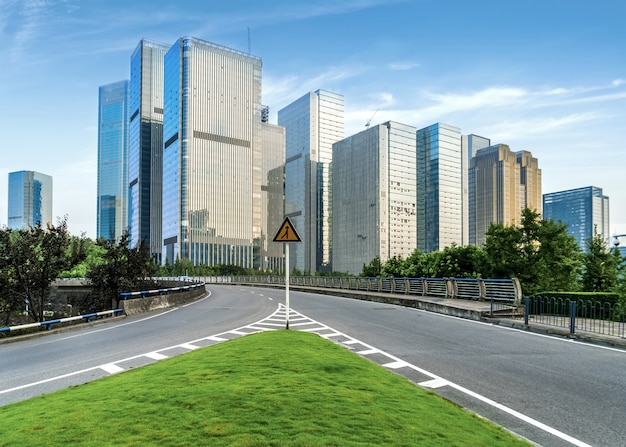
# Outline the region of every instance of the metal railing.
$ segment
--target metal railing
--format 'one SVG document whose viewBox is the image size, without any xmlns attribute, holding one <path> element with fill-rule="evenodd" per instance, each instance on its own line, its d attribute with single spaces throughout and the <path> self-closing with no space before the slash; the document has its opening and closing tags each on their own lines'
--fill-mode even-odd
<svg viewBox="0 0 626 447">
<path fill-rule="evenodd" d="M 110 310 L 86 314 L 77 316 L 51 320 L 8 327 L 4 327 L 0 328 L 0 333 L 14 332 L 20 330 L 39 327 L 45 327 L 48 331 L 53 324 L 57 324 L 70 322 L 80 320 L 85 320 L 88 324 L 94 318 L 98 318 L 106 316 L 118 316 L 125 310 L 121 308 Z"/>
<path fill-rule="evenodd" d="M 612 305 L 612 303 L 587 300 L 572 300 L 567 298 L 540 296 L 524 297 L 525 310 L 524 315 L 525 324 L 534 323 L 558 327 L 567 328 L 572 336 L 579 331 L 626 338 L 626 308 L 618 304 Z"/>
<path fill-rule="evenodd" d="M 496 306 L 502 306 L 506 308 L 516 307 L 521 304 L 522 296 L 520 284 L 517 279 L 449 278 L 390 278 L 356 277 L 300 276 L 290 277 L 290 285 L 297 286 L 351 290 L 436 297 L 443 298 L 491 301 Z M 253 275 L 249 276 L 234 276 L 227 282 L 277 285 L 284 285 L 285 281 L 284 276 L 272 276 Z M 201 278 L 207 283 L 212 282 L 206 278 Z"/>
</svg>

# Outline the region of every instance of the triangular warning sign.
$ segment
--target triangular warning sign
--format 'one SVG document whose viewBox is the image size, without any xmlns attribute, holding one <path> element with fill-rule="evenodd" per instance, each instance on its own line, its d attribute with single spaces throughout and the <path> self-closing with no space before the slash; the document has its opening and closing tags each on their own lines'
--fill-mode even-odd
<svg viewBox="0 0 626 447">
<path fill-rule="evenodd" d="M 284 221 L 276 235 L 273 240 L 275 242 L 301 242 L 301 240 L 289 218 L 290 217 L 286 217 Z"/>
</svg>

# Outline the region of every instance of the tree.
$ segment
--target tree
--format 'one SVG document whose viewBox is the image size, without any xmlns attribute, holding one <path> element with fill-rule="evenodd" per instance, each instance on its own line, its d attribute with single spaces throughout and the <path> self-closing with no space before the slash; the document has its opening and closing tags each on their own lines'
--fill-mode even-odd
<svg viewBox="0 0 626 447">
<path fill-rule="evenodd" d="M 594 235 L 585 241 L 586 251 L 583 257 L 583 263 L 584 267 L 582 277 L 582 283 L 583 291 L 588 292 L 613 292 L 617 290 L 618 286 L 618 271 L 621 261 L 621 257 L 618 250 L 609 251 L 607 243 L 601 235 L 597 233 L 597 229 L 594 226 Z"/>
<path fill-rule="evenodd" d="M 125 232 L 117 242 L 106 239 L 100 239 L 95 243 L 103 248 L 102 263 L 95 265 L 86 273 L 94 292 L 91 302 L 83 303 L 87 311 L 98 311 L 108 309 L 112 306 L 118 308 L 122 292 L 129 292 L 151 284 L 150 277 L 154 275 L 157 269 L 156 265 L 150 257 L 148 248 L 145 243 L 141 242 L 133 248 L 129 248 L 130 236 L 129 232 Z"/>
<path fill-rule="evenodd" d="M 370 263 L 369 265 L 363 265 L 362 276 L 367 277 L 377 277 L 381 275 L 382 267 L 380 257 L 376 256 Z"/>
<path fill-rule="evenodd" d="M 532 294 L 548 291 L 574 291 L 579 289 L 578 281 L 581 265 L 581 251 L 575 239 L 567 231 L 567 225 L 549 220 L 542 220 L 538 213 L 527 208 L 523 210 L 521 226 L 504 226 L 500 224 L 492 224 L 487 232 L 487 238 L 483 247 L 488 257 L 483 277 L 506 278 L 515 277 L 519 279 L 525 293 Z"/>
<path fill-rule="evenodd" d="M 23 301 L 27 301 L 29 316 L 35 321 L 44 321 L 44 311 L 48 302 L 51 283 L 59 277 L 60 273 L 73 267 L 82 261 L 85 257 L 84 244 L 80 238 L 72 241 L 67 229 L 67 218 L 63 218 L 56 227 L 50 224 L 45 229 L 39 223 L 33 227 L 17 230 L 3 230 L 0 240 L 2 254 L 2 273 L 1 277 L 2 285 L 7 288 L 11 303 L 8 310 L 15 310 L 16 306 L 23 306 Z"/>
</svg>

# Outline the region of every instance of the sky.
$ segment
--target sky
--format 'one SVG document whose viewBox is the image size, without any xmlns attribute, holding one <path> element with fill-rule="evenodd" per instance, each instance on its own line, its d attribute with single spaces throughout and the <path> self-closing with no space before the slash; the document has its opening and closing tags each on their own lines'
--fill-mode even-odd
<svg viewBox="0 0 626 447">
<path fill-rule="evenodd" d="M 53 176 L 53 218 L 67 216 L 71 234 L 96 237 L 98 87 L 129 78 L 131 54 L 141 38 L 172 44 L 181 36 L 192 36 L 258 56 L 263 60 L 262 97 L 274 124 L 279 110 L 310 91 L 323 89 L 344 95 L 347 137 L 363 130 L 369 121 L 373 125 L 391 120 L 421 128 L 440 122 L 459 127 L 462 133 L 490 137 L 492 144 L 505 143 L 514 151 L 528 150 L 540 161 L 543 194 L 587 186 L 599 186 L 610 199 L 611 234 L 626 233 L 626 3 L 622 0 L 514 0 L 284 0 L 248 1 L 188 0 L 181 2 L 158 0 L 0 0 L 0 225 L 7 225 L 8 173 L 27 169 Z"/>
</svg>

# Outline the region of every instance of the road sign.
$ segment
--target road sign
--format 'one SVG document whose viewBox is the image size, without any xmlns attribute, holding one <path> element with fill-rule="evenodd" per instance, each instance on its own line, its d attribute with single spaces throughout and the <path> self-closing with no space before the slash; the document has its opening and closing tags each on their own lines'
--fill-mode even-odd
<svg viewBox="0 0 626 447">
<path fill-rule="evenodd" d="M 273 240 L 275 242 L 301 242 L 301 240 L 289 218 L 290 217 L 286 217 L 282 225 Z"/>
</svg>

